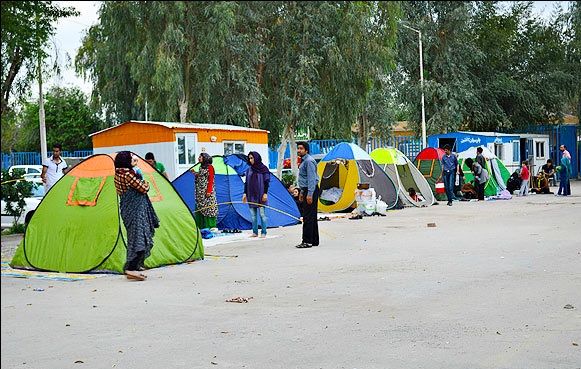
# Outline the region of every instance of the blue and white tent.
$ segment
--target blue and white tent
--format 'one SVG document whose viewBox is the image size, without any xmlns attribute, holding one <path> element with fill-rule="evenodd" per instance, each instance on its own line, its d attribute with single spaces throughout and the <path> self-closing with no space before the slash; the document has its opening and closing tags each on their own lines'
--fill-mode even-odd
<svg viewBox="0 0 581 369">
<path fill-rule="evenodd" d="M 215 185 L 217 200 L 219 206 L 217 224 L 218 229 L 234 229 L 247 230 L 252 228 L 251 217 L 248 204 L 242 204 L 242 198 L 244 191 L 244 176 L 249 166 L 246 157 L 242 155 L 229 155 L 227 156 L 213 156 L 213 163 L 215 174 Z M 268 195 L 268 205 L 266 212 L 268 227 L 276 227 L 293 225 L 299 223 L 300 213 L 294 200 L 280 180 L 275 176 L 271 174 Z M 196 209 L 195 192 L 195 179 L 191 170 L 197 171 L 198 163 L 173 181 L 172 183 L 177 192 L 181 195 L 191 212 L 194 213 Z"/>
</svg>

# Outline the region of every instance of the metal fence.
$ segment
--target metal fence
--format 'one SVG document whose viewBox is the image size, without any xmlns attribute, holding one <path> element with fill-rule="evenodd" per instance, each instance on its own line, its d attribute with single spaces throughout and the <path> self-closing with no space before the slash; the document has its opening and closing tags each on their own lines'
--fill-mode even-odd
<svg viewBox="0 0 581 369">
<path fill-rule="evenodd" d="M 37 152 L 12 152 L 10 153 L 2 153 L 2 169 L 7 170 L 10 166 L 17 165 L 42 165 L 41 154 Z M 61 156 L 65 158 L 70 157 L 82 157 L 82 158 L 93 155 L 93 150 L 79 150 L 77 151 L 63 151 Z"/>
<path fill-rule="evenodd" d="M 385 139 L 374 138 L 370 140 L 365 148 L 365 150 L 369 153 L 377 148 L 393 147 L 397 148 L 411 160 L 413 161 L 422 148 L 422 144 L 420 139 L 410 136 L 395 136 Z M 347 140 L 335 139 L 329 139 L 325 140 L 309 140 L 310 154 L 314 155 L 321 154 L 326 154 L 334 148 L 338 144 L 342 142 L 351 142 Z M 269 165 L 270 169 L 276 169 L 278 157 L 278 150 L 279 146 L 269 148 Z M 287 146 L 284 157 L 286 159 L 290 158 L 290 147 Z"/>
<path fill-rule="evenodd" d="M 572 177 L 578 177 L 581 172 L 581 150 L 579 138 L 581 137 L 581 126 L 577 125 L 570 125 L 564 124 L 562 125 L 532 125 L 523 130 L 523 129 L 507 132 L 505 133 L 515 133 L 517 136 L 519 133 L 538 134 L 544 134 L 549 136 L 549 155 L 554 163 L 559 164 L 561 156 L 559 149 L 560 145 L 565 145 L 572 156 Z"/>
<path fill-rule="evenodd" d="M 409 158 L 412 162 L 422 149 L 422 143 L 421 139 L 415 138 L 411 136 L 394 136 L 386 139 L 382 139 L 376 138 L 369 141 L 365 150 L 369 153 L 378 148 L 392 147 L 396 148 Z"/>
</svg>

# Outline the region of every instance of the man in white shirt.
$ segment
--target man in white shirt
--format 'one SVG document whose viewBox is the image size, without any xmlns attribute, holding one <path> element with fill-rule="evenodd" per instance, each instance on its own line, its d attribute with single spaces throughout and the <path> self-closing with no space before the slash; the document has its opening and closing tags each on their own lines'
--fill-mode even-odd
<svg viewBox="0 0 581 369">
<path fill-rule="evenodd" d="M 59 144 L 54 144 L 52 150 L 53 148 L 53 153 L 52 157 L 46 158 L 43 163 L 43 169 L 41 174 L 41 178 L 45 186 L 45 193 L 49 191 L 52 186 L 65 174 L 66 174 L 68 166 L 65 160 L 61 158 L 61 154 L 62 146 Z"/>
<path fill-rule="evenodd" d="M 559 148 L 562 153 L 562 157 L 567 157 L 565 158 L 571 159 L 571 155 L 567 149 L 565 145 L 560 145 L 560 148 Z"/>
</svg>

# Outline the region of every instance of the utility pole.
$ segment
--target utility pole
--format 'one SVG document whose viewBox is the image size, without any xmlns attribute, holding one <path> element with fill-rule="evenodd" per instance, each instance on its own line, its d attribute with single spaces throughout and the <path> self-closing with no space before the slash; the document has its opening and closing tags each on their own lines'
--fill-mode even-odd
<svg viewBox="0 0 581 369">
<path fill-rule="evenodd" d="M 46 133 L 45 115 L 42 82 L 42 60 L 40 54 L 38 56 L 38 71 L 39 93 L 39 110 L 40 132 L 41 159 L 41 165 L 48 156 L 47 150 Z"/>
<path fill-rule="evenodd" d="M 423 69 L 423 54 L 422 39 L 422 35 L 421 31 L 408 26 L 400 22 L 401 25 L 406 28 L 418 33 L 419 45 L 419 58 L 420 74 L 421 96 L 422 120 L 422 147 L 423 149 L 427 147 L 426 131 L 425 112 L 424 86 Z"/>
</svg>

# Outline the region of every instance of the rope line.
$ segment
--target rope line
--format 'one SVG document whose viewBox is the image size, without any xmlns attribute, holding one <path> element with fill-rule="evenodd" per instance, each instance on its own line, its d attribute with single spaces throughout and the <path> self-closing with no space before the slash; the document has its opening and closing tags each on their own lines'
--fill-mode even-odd
<svg viewBox="0 0 581 369">
<path fill-rule="evenodd" d="M 293 215 L 279 209 L 266 205 L 253 202 L 232 201 L 228 202 L 218 203 L 217 206 L 223 205 L 234 204 L 249 204 L 256 205 L 260 207 L 264 207 L 278 212 L 296 220 L 302 223 L 301 219 L 294 216 Z M 198 209 L 195 210 L 194 213 L 200 212 L 201 211 L 212 207 L 213 205 L 209 206 L 208 206 Z"/>
</svg>

